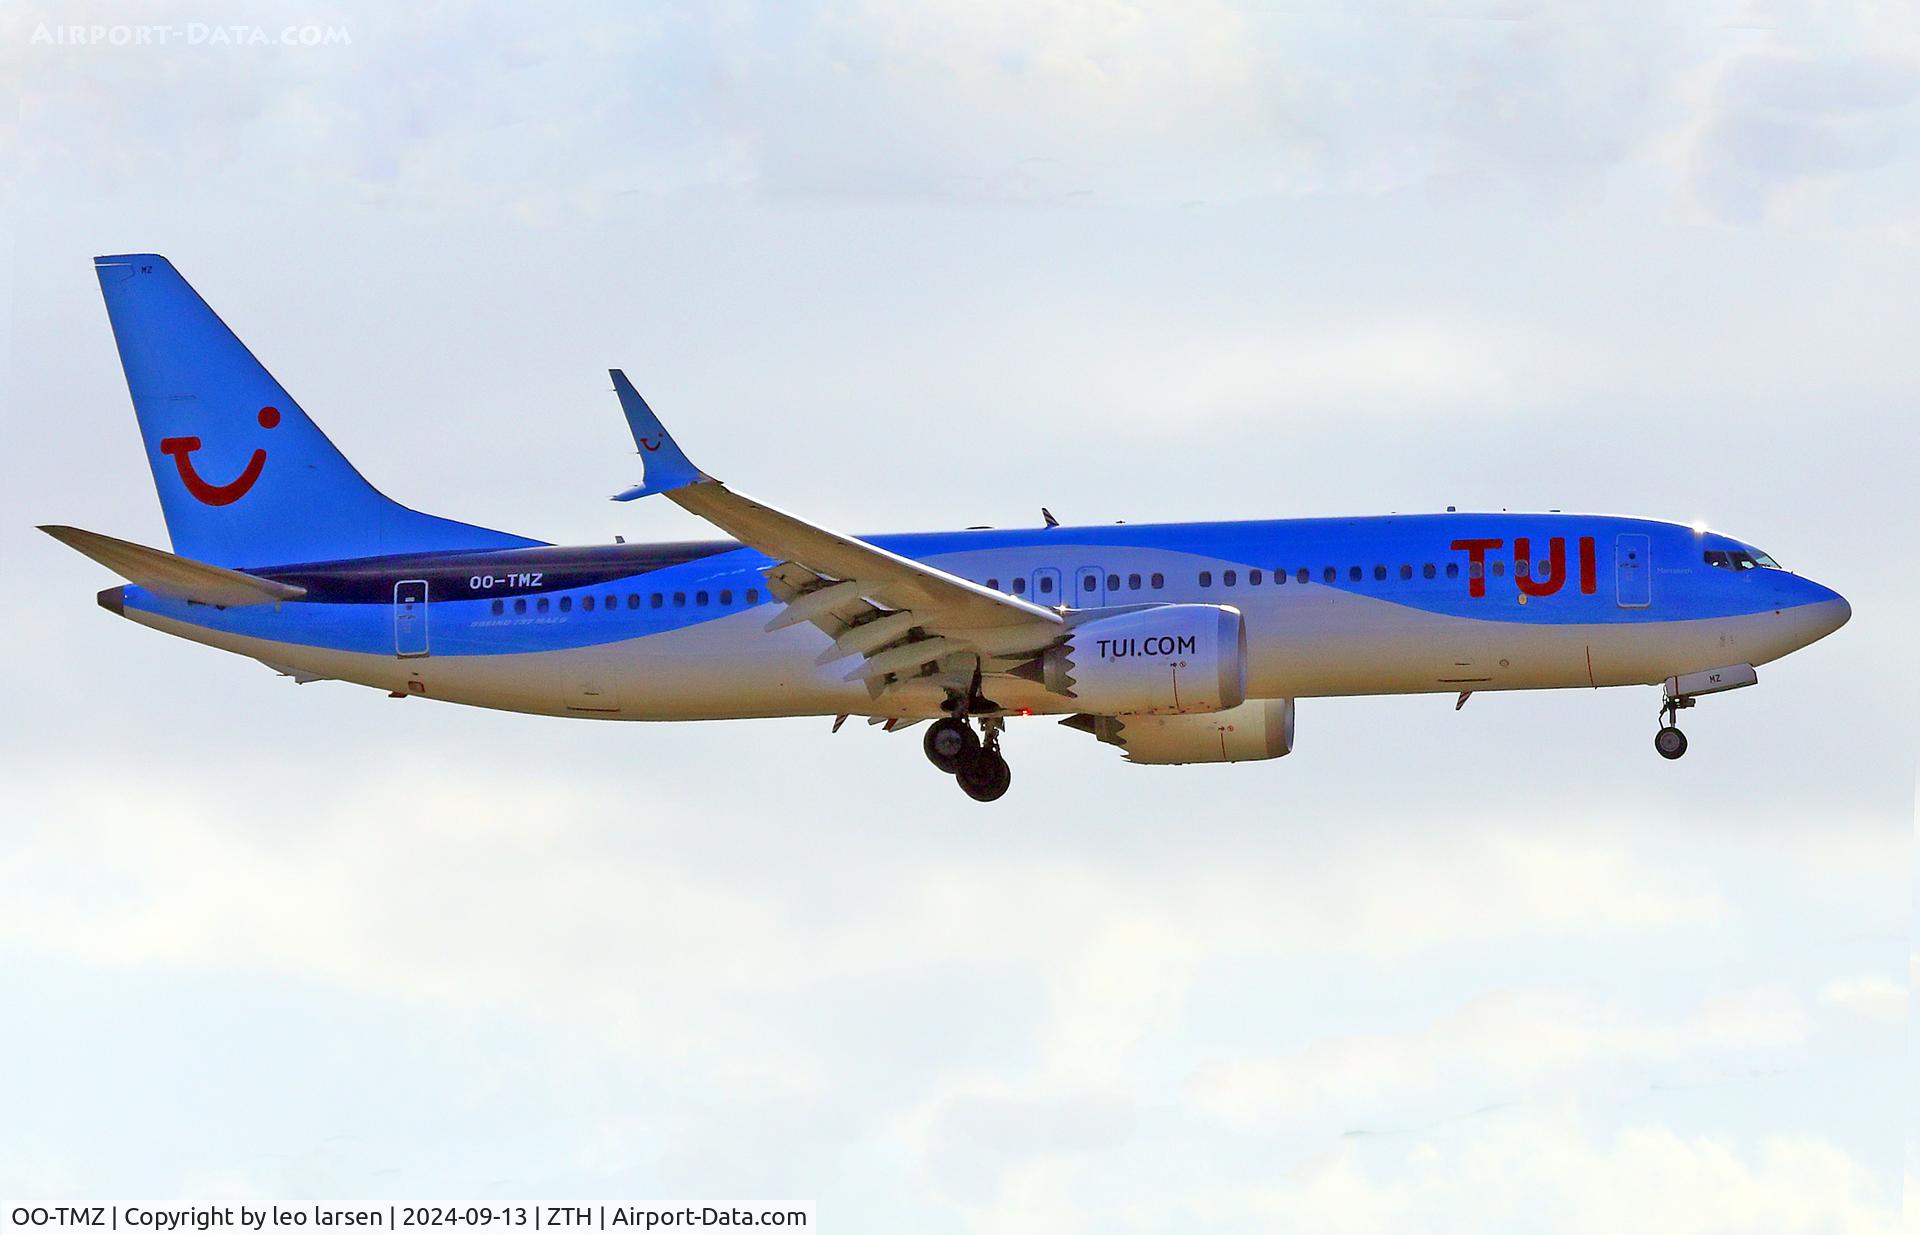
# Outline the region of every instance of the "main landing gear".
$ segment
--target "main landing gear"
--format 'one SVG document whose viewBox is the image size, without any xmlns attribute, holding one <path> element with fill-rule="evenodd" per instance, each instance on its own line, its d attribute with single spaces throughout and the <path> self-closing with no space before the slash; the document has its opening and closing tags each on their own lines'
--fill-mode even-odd
<svg viewBox="0 0 1920 1235">
<path fill-rule="evenodd" d="M 923 748 L 930 762 L 941 771 L 955 776 L 962 790 L 976 801 L 988 802 L 996 800 L 1006 793 L 1011 783 L 1011 769 L 999 749 L 1003 723 L 997 716 L 981 720 L 984 737 L 978 736 L 967 720 L 949 715 L 933 723 L 924 738 Z"/>
<path fill-rule="evenodd" d="M 964 792 L 976 801 L 991 802 L 1006 794 L 1011 782 L 1011 770 L 999 747 L 1005 721 L 997 715 L 982 715 L 977 735 L 969 718 L 971 713 L 996 711 L 999 706 L 979 695 L 980 676 L 977 670 L 967 698 L 955 692 L 946 705 L 949 715 L 933 722 L 923 739 L 923 749 L 930 762 L 941 771 L 954 776 Z"/>
</svg>

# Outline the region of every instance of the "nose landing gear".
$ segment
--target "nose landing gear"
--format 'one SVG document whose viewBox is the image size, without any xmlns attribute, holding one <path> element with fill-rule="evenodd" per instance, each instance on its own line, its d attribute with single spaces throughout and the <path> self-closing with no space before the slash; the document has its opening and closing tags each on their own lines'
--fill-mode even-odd
<svg viewBox="0 0 1920 1235">
<path fill-rule="evenodd" d="M 1663 682 L 1662 725 L 1655 738 L 1656 752 L 1668 760 L 1677 760 L 1686 753 L 1688 741 L 1676 725 L 1679 710 L 1694 707 L 1698 697 L 1751 686 L 1757 683 L 1757 673 L 1750 663 L 1741 663 L 1720 668 L 1670 676 Z"/>
<path fill-rule="evenodd" d="M 1663 724 L 1656 734 L 1654 744 L 1658 754 L 1667 760 L 1677 760 L 1685 754 L 1688 748 L 1688 741 L 1685 735 L 1677 726 L 1677 717 L 1679 709 L 1693 707 L 1696 701 L 1689 697 L 1667 697 L 1664 701 L 1660 713 Z"/>
</svg>

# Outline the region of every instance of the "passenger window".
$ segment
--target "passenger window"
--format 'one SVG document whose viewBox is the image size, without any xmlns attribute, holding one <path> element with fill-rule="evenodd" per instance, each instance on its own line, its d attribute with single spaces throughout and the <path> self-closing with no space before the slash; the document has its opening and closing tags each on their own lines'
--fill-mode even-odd
<svg viewBox="0 0 1920 1235">
<path fill-rule="evenodd" d="M 650 608 L 658 609 L 663 607 L 665 599 L 664 594 L 660 593 L 651 593 L 649 600 Z"/>
<path fill-rule="evenodd" d="M 1530 563 L 1525 560 L 1520 560 L 1515 562 L 1515 575 L 1519 578 L 1527 578 L 1531 573 Z"/>
<path fill-rule="evenodd" d="M 1457 562 L 1450 562 L 1446 564 L 1445 571 L 1447 578 L 1452 579 L 1458 577 L 1459 571 L 1459 566 Z"/>
<path fill-rule="evenodd" d="M 1024 577 L 1016 577 L 1012 583 L 1012 593 L 1015 595 L 1024 595 L 1026 582 Z"/>
<path fill-rule="evenodd" d="M 581 603 L 583 611 L 590 612 L 594 611 L 596 607 L 596 598 L 592 595 L 587 595 L 582 598 Z"/>
<path fill-rule="evenodd" d="M 1434 563 L 1425 563 L 1422 568 L 1422 578 L 1429 580 L 1436 578 L 1436 569 Z"/>
<path fill-rule="evenodd" d="M 719 603 L 723 606 L 730 606 L 733 602 L 733 592 L 729 589 L 722 589 L 719 594 Z"/>
<path fill-rule="evenodd" d="M 747 604 L 756 606 L 759 602 L 759 593 L 757 589 L 749 589 L 747 593 Z"/>
<path fill-rule="evenodd" d="M 1505 573 L 1505 566 L 1503 562 L 1496 561 L 1491 564 L 1492 573 L 1494 577 L 1503 577 Z"/>
<path fill-rule="evenodd" d="M 709 603 L 709 593 L 703 590 L 695 593 L 695 602 L 697 606 L 706 607 Z"/>
<path fill-rule="evenodd" d="M 1469 577 L 1473 579 L 1478 579 L 1483 578 L 1484 568 L 1482 563 L 1477 561 L 1470 563 L 1469 569 Z M 1455 568 L 1456 564 L 1449 563 L 1449 570 L 1450 578 Z"/>
<path fill-rule="evenodd" d="M 1153 590 L 1160 590 L 1164 588 L 1165 582 L 1163 574 L 1155 571 L 1150 577 L 1150 585 Z"/>
<path fill-rule="evenodd" d="M 1049 575 L 1036 576 L 1037 589 L 1039 593 L 1050 595 L 1053 591 L 1053 577 Z"/>
<path fill-rule="evenodd" d="M 536 604 L 536 610 L 540 613 L 545 613 L 549 611 L 550 607 L 550 601 L 548 597 L 542 596 L 537 599 Z"/>
<path fill-rule="evenodd" d="M 1099 581 L 1098 576 L 1089 574 L 1083 577 L 1082 586 L 1083 591 L 1091 593 L 1099 588 Z"/>
<path fill-rule="evenodd" d="M 685 592 L 675 592 L 672 597 L 672 602 L 675 608 L 680 608 L 686 605 L 687 598 Z"/>
<path fill-rule="evenodd" d="M 1106 586 L 1108 591 L 1116 591 L 1120 589 L 1121 585 L 1121 580 L 1119 575 L 1115 574 L 1108 574 Z M 1138 587 L 1138 577 L 1136 575 L 1134 587 Z"/>
<path fill-rule="evenodd" d="M 1212 576 L 1210 571 L 1203 571 L 1198 573 L 1198 585 L 1202 588 L 1210 588 L 1212 585 Z"/>
<path fill-rule="evenodd" d="M 1262 572 L 1257 569 L 1249 570 L 1248 577 L 1248 582 L 1250 586 L 1259 586 L 1262 581 Z"/>
<path fill-rule="evenodd" d="M 1237 571 L 1229 570 L 1223 573 L 1222 582 L 1224 587 L 1232 587 L 1236 585 L 1237 579 Z"/>
<path fill-rule="evenodd" d="M 1362 568 L 1356 565 L 1349 568 L 1349 582 L 1360 582 L 1362 579 Z"/>
<path fill-rule="evenodd" d="M 491 602 L 491 613 L 496 616 L 504 614 L 504 603 L 501 599 L 496 599 Z"/>
<path fill-rule="evenodd" d="M 1337 568 L 1330 566 L 1326 566 L 1323 571 L 1323 581 L 1330 584 L 1337 581 Z"/>
<path fill-rule="evenodd" d="M 1411 580 L 1413 576 L 1413 567 L 1409 564 L 1402 564 L 1400 567 L 1400 576 L 1401 580 L 1406 581 Z"/>
<path fill-rule="evenodd" d="M 572 609 L 572 598 L 569 596 L 562 596 L 559 601 L 559 610 L 562 612 L 570 612 Z"/>
<path fill-rule="evenodd" d="M 527 612 L 527 603 L 525 598 L 516 598 L 513 603 L 514 612 L 517 614 L 523 614 Z"/>
<path fill-rule="evenodd" d="M 1000 581 L 996 578 L 990 578 L 986 580 L 985 586 L 991 590 L 1000 591 Z"/>
<path fill-rule="evenodd" d="M 1383 565 L 1375 565 L 1373 572 L 1375 581 L 1384 581 L 1388 576 L 1387 568 Z"/>
<path fill-rule="evenodd" d="M 1139 574 L 1135 573 L 1128 576 L 1128 586 L 1129 590 L 1139 590 L 1142 586 L 1142 578 Z"/>
<path fill-rule="evenodd" d="M 1302 584 L 1310 582 L 1310 573 L 1308 568 L 1303 567 L 1298 569 L 1296 576 L 1296 581 Z"/>
<path fill-rule="evenodd" d="M 616 594 L 607 594 L 604 599 L 604 608 L 611 611 L 618 608 L 618 598 Z M 630 607 L 637 607 L 637 597 L 630 598 Z"/>
</svg>

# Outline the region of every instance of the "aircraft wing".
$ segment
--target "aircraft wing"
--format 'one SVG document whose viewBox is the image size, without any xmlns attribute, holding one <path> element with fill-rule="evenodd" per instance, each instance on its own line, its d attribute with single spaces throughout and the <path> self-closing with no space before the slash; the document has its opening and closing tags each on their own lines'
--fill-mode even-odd
<svg viewBox="0 0 1920 1235">
<path fill-rule="evenodd" d="M 833 531 L 734 491 L 693 466 L 622 372 L 610 372 L 637 444 L 648 461 L 645 483 L 615 496 L 620 501 L 660 493 L 779 563 L 768 571 L 769 588 L 785 607 L 767 624 L 770 631 L 808 621 L 836 640 L 819 658 L 821 664 L 859 656 L 847 680 L 865 679 L 875 692 L 916 677 L 945 674 L 969 675 L 985 659 L 1027 655 L 1052 643 L 1064 631 L 1065 619 L 1059 612 L 999 592 L 845 534 Z"/>
</svg>

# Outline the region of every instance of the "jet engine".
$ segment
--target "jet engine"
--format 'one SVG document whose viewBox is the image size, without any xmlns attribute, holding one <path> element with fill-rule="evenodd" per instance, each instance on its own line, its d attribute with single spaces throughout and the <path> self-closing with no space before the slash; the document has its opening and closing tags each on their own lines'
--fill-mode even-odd
<svg viewBox="0 0 1920 1235">
<path fill-rule="evenodd" d="M 1069 698 L 1084 712 L 1096 715 L 1202 713 L 1237 707 L 1245 698 L 1246 638 L 1241 612 L 1226 605 L 1171 604 L 1098 618 L 1073 627 L 1061 644 L 1046 651 L 1031 672 L 1050 692 Z"/>
<path fill-rule="evenodd" d="M 1099 741 L 1121 747 L 1128 761 L 1140 764 L 1172 764 L 1237 762 L 1277 758 L 1289 753 L 1294 743 L 1295 703 L 1289 699 L 1252 699 L 1230 709 L 1209 714 L 1081 716 L 1063 722 L 1092 731 Z"/>
</svg>

